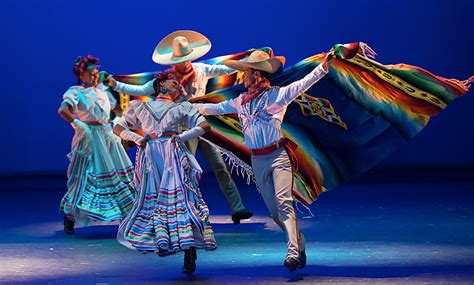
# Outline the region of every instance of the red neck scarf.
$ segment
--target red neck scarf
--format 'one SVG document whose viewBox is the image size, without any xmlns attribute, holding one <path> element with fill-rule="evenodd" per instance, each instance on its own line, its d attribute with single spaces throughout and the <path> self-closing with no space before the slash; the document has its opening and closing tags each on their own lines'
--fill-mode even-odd
<svg viewBox="0 0 474 285">
<path fill-rule="evenodd" d="M 193 79 L 194 80 L 195 75 L 195 71 L 194 68 L 190 69 L 192 70 L 186 73 L 182 73 L 175 67 L 177 66 L 173 66 L 173 69 L 178 80 L 183 87 L 187 85 L 190 81 L 191 83 Z"/>
<path fill-rule="evenodd" d="M 256 98 L 262 94 L 270 88 L 269 84 L 266 82 L 261 82 L 254 87 L 256 88 L 253 88 L 252 92 L 248 92 L 244 93 L 242 100 L 241 105 L 243 105 L 247 103 Z"/>
</svg>

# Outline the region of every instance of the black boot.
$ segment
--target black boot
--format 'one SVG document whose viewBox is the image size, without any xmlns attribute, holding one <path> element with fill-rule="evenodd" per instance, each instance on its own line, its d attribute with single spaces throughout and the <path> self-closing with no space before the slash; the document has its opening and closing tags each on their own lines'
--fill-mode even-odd
<svg viewBox="0 0 474 285">
<path fill-rule="evenodd" d="M 236 212 L 231 216 L 234 224 L 240 224 L 240 220 L 247 219 L 248 219 L 253 216 L 253 212 L 248 210 L 242 210 L 237 212 Z"/>
<path fill-rule="evenodd" d="M 294 272 L 299 265 L 299 260 L 297 258 L 291 257 L 287 257 L 284 262 L 284 266 L 291 272 Z"/>
<path fill-rule="evenodd" d="M 189 249 L 184 250 L 184 262 L 182 270 L 182 273 L 190 275 L 194 273 L 196 269 L 196 264 L 197 256 L 196 249 L 193 247 L 192 247 Z"/>
<path fill-rule="evenodd" d="M 298 238 L 298 246 L 300 250 L 298 260 L 299 260 L 299 264 L 298 268 L 304 268 L 306 264 L 307 259 L 305 251 L 305 240 L 304 236 L 300 231 Z"/>
<path fill-rule="evenodd" d="M 67 216 L 64 216 L 63 222 L 64 224 L 64 232 L 67 234 L 74 234 L 74 221 L 67 218 Z"/>
<path fill-rule="evenodd" d="M 299 259 L 298 257 L 299 263 L 298 268 L 304 268 L 306 264 L 307 257 L 306 256 L 305 250 L 304 250 L 299 253 Z"/>
</svg>

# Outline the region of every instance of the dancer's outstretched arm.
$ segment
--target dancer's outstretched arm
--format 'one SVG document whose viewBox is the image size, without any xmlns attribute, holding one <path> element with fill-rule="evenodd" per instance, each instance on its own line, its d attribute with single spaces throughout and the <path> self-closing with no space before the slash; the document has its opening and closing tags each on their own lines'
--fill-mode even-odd
<svg viewBox="0 0 474 285">
<path fill-rule="evenodd" d="M 151 95 L 155 93 L 153 86 L 154 79 L 142 85 L 137 85 L 127 84 L 120 82 L 116 80 L 111 76 L 110 75 L 107 79 L 108 81 L 108 85 L 116 91 L 122 93 L 133 96 L 146 96 Z"/>
<path fill-rule="evenodd" d="M 206 64 L 198 63 L 200 64 L 205 68 L 205 72 L 207 77 L 209 78 L 213 78 L 215 77 L 229 75 L 236 72 L 236 70 L 226 66 L 222 64 Z"/>
<path fill-rule="evenodd" d="M 238 104 L 240 104 L 241 100 L 240 96 L 237 98 L 221 102 L 216 104 L 210 103 L 196 103 L 192 105 L 197 108 L 198 108 L 200 113 L 204 115 L 219 115 L 233 113 L 238 113 L 238 109 L 237 108 Z"/>
<path fill-rule="evenodd" d="M 282 105 L 288 105 L 297 97 L 308 90 L 312 86 L 327 74 L 329 65 L 334 57 L 333 52 L 327 54 L 323 62 L 317 66 L 308 74 L 303 78 L 279 89 L 278 95 L 275 101 L 276 102 Z"/>
</svg>

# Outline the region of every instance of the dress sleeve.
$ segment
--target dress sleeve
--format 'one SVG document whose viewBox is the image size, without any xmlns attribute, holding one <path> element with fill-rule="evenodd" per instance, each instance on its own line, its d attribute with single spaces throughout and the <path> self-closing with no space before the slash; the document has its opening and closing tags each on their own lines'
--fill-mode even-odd
<svg viewBox="0 0 474 285">
<path fill-rule="evenodd" d="M 204 116 L 199 113 L 199 110 L 192 104 L 188 102 L 183 102 L 181 105 L 181 109 L 185 118 L 186 118 L 186 127 L 188 128 L 192 128 L 196 126 L 205 121 L 205 120 Z"/>
<path fill-rule="evenodd" d="M 112 93 L 112 89 L 111 87 L 107 87 L 103 89 L 107 96 L 110 102 L 111 110 L 114 110 L 117 106 L 118 103 L 117 100 Z"/>
<path fill-rule="evenodd" d="M 63 96 L 63 100 L 62 103 L 65 103 L 71 106 L 73 114 L 74 112 L 75 114 L 78 110 L 78 94 L 77 90 L 71 88 L 67 90 Z"/>
<path fill-rule="evenodd" d="M 136 111 L 140 104 L 142 104 L 141 102 L 134 100 L 135 101 L 131 101 L 129 106 L 117 124 L 128 130 L 132 129 L 135 130 L 141 129 L 141 124 L 137 116 L 137 115 Z"/>
</svg>

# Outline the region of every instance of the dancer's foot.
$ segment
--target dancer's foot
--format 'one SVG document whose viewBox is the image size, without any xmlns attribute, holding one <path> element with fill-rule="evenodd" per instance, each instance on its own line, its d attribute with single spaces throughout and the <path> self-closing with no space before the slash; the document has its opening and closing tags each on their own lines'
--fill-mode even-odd
<svg viewBox="0 0 474 285">
<path fill-rule="evenodd" d="M 306 258 L 307 260 L 305 250 L 304 250 L 299 253 L 299 257 L 298 259 L 299 263 L 298 268 L 304 268 L 306 264 Z"/>
<path fill-rule="evenodd" d="M 307 261 L 305 250 L 305 239 L 303 233 L 300 232 L 298 238 L 298 246 L 300 250 L 298 260 L 299 260 L 299 264 L 298 268 L 304 268 L 306 264 L 306 259 Z"/>
<path fill-rule="evenodd" d="M 248 219 L 253 216 L 253 212 L 248 210 L 244 210 L 246 209 L 242 210 L 241 210 L 232 214 L 232 220 L 234 224 L 240 224 L 240 221 L 246 219 Z"/>
<path fill-rule="evenodd" d="M 196 264 L 197 256 L 196 249 L 193 247 L 192 247 L 189 249 L 184 250 L 184 262 L 182 270 L 182 273 L 190 275 L 194 273 L 196 269 Z"/>
<path fill-rule="evenodd" d="M 63 222 L 64 226 L 64 232 L 67 234 L 74 234 L 74 221 L 67 218 L 67 216 L 64 216 Z"/>
<path fill-rule="evenodd" d="M 299 260 L 297 258 L 293 257 L 287 257 L 284 262 L 284 265 L 290 272 L 294 272 L 299 265 Z"/>
</svg>

